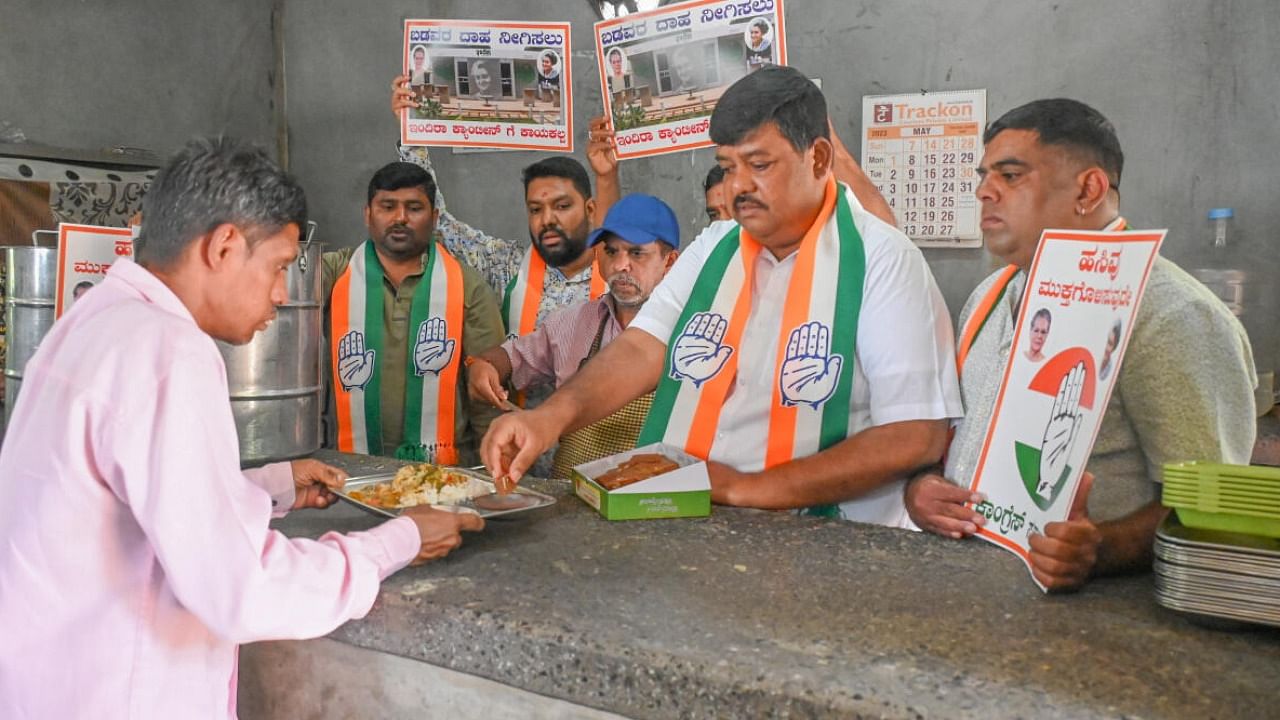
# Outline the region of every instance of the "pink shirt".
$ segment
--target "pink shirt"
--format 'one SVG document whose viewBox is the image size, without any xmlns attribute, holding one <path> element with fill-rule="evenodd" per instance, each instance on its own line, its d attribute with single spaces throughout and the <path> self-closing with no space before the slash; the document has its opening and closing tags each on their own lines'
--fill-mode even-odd
<svg viewBox="0 0 1280 720">
<path fill-rule="evenodd" d="M 102 282 L 56 323 L 30 362 L 0 456 L 0 718 L 220 718 L 235 717 L 236 645 L 243 642 L 317 637 L 370 610 L 382 579 L 408 563 L 419 549 L 418 534 L 411 520 L 402 517 L 363 533 L 325 535 L 320 540 L 290 539 L 268 528 L 274 494 L 282 509 L 293 503 L 292 478 L 286 462 L 242 474 L 223 361 L 212 339 L 199 329 L 188 310 L 166 286 L 139 265 L 120 259 Z"/>
<path fill-rule="evenodd" d="M 612 341 L 622 330 L 606 294 L 597 299 L 557 310 L 548 316 L 533 333 L 508 340 L 502 346 L 512 365 L 511 383 L 516 389 L 521 390 L 542 385 L 560 386 L 576 373 L 589 351 L 602 322 L 608 317 L 601 340 L 601 348 Z"/>
</svg>

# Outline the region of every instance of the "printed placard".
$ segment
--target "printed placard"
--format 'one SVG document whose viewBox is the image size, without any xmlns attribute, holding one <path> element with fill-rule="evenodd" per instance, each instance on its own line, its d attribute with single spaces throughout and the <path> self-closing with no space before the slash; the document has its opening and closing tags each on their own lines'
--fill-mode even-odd
<svg viewBox="0 0 1280 720">
<path fill-rule="evenodd" d="M 1108 403 L 1152 264 L 1165 236 L 1166 230 L 1095 232 L 1045 230 L 1031 267 L 1013 338 L 1013 346 L 971 487 L 988 499 L 974 508 L 989 520 L 978 535 L 1020 556 L 1030 569 L 1028 534 L 1041 533 L 1048 523 L 1067 519 Z"/>
<path fill-rule="evenodd" d="M 449 20 L 405 20 L 403 61 L 418 107 L 401 112 L 401 140 L 402 144 L 483 148 L 530 149 L 572 152 L 573 134 L 570 23 Z"/>
<path fill-rule="evenodd" d="M 980 208 L 975 196 L 977 184 L 976 170 L 982 154 L 981 135 L 985 127 L 986 89 L 875 96 L 863 96 L 863 124 L 862 169 L 883 195 L 899 220 L 900 228 L 921 247 L 981 247 Z"/>
<path fill-rule="evenodd" d="M 766 64 L 787 64 L 782 0 L 693 0 L 594 24 L 604 110 L 616 134 L 617 153 L 621 160 L 710 146 L 709 123 L 718 99 L 732 83 Z"/>
<path fill-rule="evenodd" d="M 55 285 L 55 318 L 59 317 L 74 304 L 76 300 L 102 280 L 112 264 L 120 257 L 130 257 L 134 253 L 131 228 L 107 227 L 62 223 L 58 229 L 57 275 Z"/>
</svg>

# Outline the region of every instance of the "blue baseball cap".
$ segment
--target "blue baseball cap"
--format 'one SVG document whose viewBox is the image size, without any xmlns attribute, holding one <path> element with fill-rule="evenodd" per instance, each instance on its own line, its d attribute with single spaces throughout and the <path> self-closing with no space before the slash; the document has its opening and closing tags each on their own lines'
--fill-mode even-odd
<svg viewBox="0 0 1280 720">
<path fill-rule="evenodd" d="M 612 234 L 633 245 L 641 245 L 661 240 L 677 250 L 680 246 L 679 224 L 673 211 L 667 204 L 654 196 L 642 194 L 629 194 L 621 199 L 610 208 L 601 226 L 590 233 L 586 245 L 593 246 L 607 234 Z"/>
</svg>

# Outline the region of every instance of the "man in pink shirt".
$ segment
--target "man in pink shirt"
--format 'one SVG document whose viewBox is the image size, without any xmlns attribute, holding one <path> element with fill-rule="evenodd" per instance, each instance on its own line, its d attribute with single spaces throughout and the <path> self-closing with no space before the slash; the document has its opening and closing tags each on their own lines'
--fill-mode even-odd
<svg viewBox="0 0 1280 720">
<path fill-rule="evenodd" d="M 679 253 L 679 224 L 671 208 L 654 196 L 634 194 L 622 198 L 609 209 L 602 225 L 589 235 L 588 247 L 599 244 L 598 269 L 608 282 L 609 292 L 597 299 L 555 311 L 532 333 L 512 339 L 469 360 L 468 390 L 473 400 L 508 409 L 506 382 L 519 391 L 542 386 L 559 387 L 597 352 L 625 329 L 674 263 Z M 557 477 L 567 477 L 568 470 L 575 465 L 633 448 L 652 398 L 645 396 L 596 425 L 565 436 L 557 450 L 552 469 Z"/>
<path fill-rule="evenodd" d="M 408 564 L 443 556 L 461 543 L 459 531 L 481 529 L 479 517 L 421 509 L 359 534 L 331 533 L 317 540 L 291 539 L 267 528 L 273 507 L 324 507 L 332 500 L 325 487 L 341 484 L 342 472 L 311 460 L 241 472 L 224 364 L 212 339 L 244 344 L 273 319 L 275 306 L 285 302 L 284 270 L 296 257 L 307 205 L 301 187 L 260 152 L 227 140 L 192 142 L 158 174 L 144 204 L 144 224 L 136 263 L 120 259 L 103 282 L 57 322 L 29 363 L 0 459 L 0 718 L 203 718 L 235 716 L 236 646 L 242 642 L 317 637 L 370 610 L 382 579 Z"/>
</svg>

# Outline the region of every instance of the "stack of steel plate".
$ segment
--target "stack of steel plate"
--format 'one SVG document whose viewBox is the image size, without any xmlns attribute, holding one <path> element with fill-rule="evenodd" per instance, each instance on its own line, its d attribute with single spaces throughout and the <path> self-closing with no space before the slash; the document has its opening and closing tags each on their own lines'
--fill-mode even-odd
<svg viewBox="0 0 1280 720">
<path fill-rule="evenodd" d="M 1171 609 L 1197 615 L 1276 626 L 1280 626 L 1280 539 L 1240 533 L 1186 527 L 1174 513 L 1170 513 L 1156 533 L 1154 570 L 1157 602 Z"/>
</svg>

